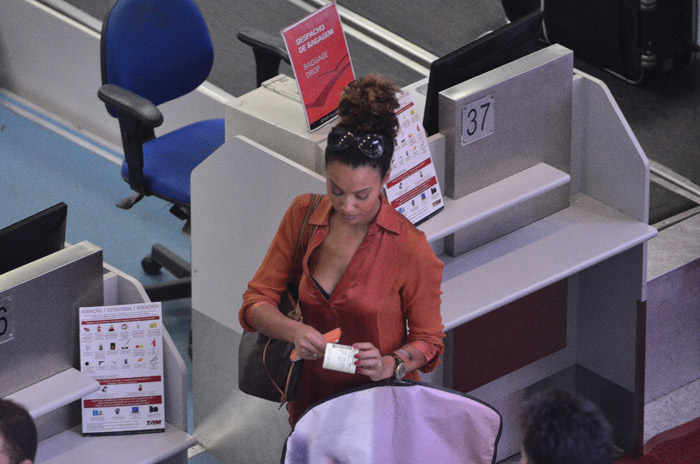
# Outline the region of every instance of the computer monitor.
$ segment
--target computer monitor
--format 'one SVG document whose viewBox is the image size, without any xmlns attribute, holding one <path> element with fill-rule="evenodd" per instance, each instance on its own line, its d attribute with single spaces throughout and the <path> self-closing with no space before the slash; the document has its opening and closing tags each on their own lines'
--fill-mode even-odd
<svg viewBox="0 0 700 464">
<path fill-rule="evenodd" d="M 62 202 L 0 230 L 0 274 L 4 273 L 60 250 L 64 248 L 66 231 L 67 205 Z"/>
<path fill-rule="evenodd" d="M 438 93 L 460 83 L 543 48 L 545 44 L 541 40 L 541 31 L 543 14 L 541 10 L 537 10 L 494 31 L 432 62 L 430 72 L 424 114 L 423 125 L 428 136 L 435 134 L 439 131 Z"/>
</svg>

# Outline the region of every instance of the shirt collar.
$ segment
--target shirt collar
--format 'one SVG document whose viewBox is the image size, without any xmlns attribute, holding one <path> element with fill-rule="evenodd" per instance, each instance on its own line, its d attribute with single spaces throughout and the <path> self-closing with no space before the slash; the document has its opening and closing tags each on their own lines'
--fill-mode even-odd
<svg viewBox="0 0 700 464">
<path fill-rule="evenodd" d="M 388 202 L 383 193 L 380 197 L 380 210 L 373 224 L 371 224 L 369 230 L 375 230 L 376 227 L 380 227 L 394 233 L 399 233 L 400 228 L 401 216 L 395 212 L 393 208 Z M 328 195 L 324 195 L 318 208 L 312 214 L 309 219 L 309 223 L 319 226 L 328 226 L 330 215 L 332 211 L 332 207 L 330 199 Z"/>
<path fill-rule="evenodd" d="M 329 225 L 329 219 L 332 208 L 330 200 L 327 194 L 324 194 L 320 203 L 318 207 L 311 215 L 308 222 L 317 226 Z"/>
<path fill-rule="evenodd" d="M 380 210 L 374 223 L 369 227 L 376 225 L 394 233 L 399 233 L 400 227 L 401 217 L 389 203 L 385 196 L 381 193 L 380 198 Z"/>
</svg>

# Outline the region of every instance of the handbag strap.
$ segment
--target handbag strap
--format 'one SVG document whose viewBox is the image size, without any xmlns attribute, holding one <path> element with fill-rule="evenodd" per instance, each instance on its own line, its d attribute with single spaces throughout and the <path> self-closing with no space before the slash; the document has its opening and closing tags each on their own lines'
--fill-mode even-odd
<svg viewBox="0 0 700 464">
<path fill-rule="evenodd" d="M 293 371 L 294 367 L 294 362 L 290 366 L 285 381 L 284 390 L 282 390 L 268 370 L 266 362 L 267 352 L 272 339 L 268 339 L 263 350 L 263 363 L 264 369 L 269 379 L 273 385 L 280 395 L 280 409 L 282 405 L 288 401 L 288 394 Z"/>
<path fill-rule="evenodd" d="M 313 233 L 314 225 L 308 225 L 308 221 L 311 215 L 318 207 L 322 199 L 322 195 L 318 194 L 312 194 L 312 197 L 307 208 L 304 218 L 300 227 L 288 280 L 288 285 L 295 282 L 302 273 L 300 269 L 301 263 L 301 256 L 303 256 L 302 247 L 304 243 L 308 244 Z M 294 302 L 294 311 L 287 315 L 296 320 L 302 320 L 302 315 L 299 305 L 298 298 L 294 299 L 288 289 L 284 296 Z M 306 238 L 303 237 L 306 233 Z"/>
<path fill-rule="evenodd" d="M 304 218 L 300 227 L 298 235 L 292 262 L 292 266 L 288 280 L 288 282 L 292 282 L 295 280 L 297 273 L 297 269 L 300 263 L 300 254 L 304 240 L 304 229 L 308 226 L 308 221 L 311 215 L 317 208 L 323 196 L 319 194 L 312 194 L 312 197 L 307 208 Z M 314 229 L 312 224 L 308 229 L 305 241 L 307 245 L 309 241 Z"/>
<path fill-rule="evenodd" d="M 297 269 L 300 263 L 300 258 L 302 245 L 304 241 L 308 244 L 314 229 L 313 225 L 309 226 L 307 231 L 304 230 L 307 228 L 309 218 L 319 205 L 322 198 L 321 194 L 313 194 L 307 209 L 299 231 L 288 282 L 288 286 L 296 280 L 298 274 Z M 267 352 L 272 339 L 268 338 L 263 351 L 263 366 L 266 373 L 273 385 L 280 395 L 280 407 L 288 401 L 287 397 L 294 367 L 294 362 L 290 366 L 285 380 L 284 391 L 277 383 L 270 373 L 267 367 Z M 284 296 L 294 302 L 294 311 L 287 315 L 296 320 L 302 320 L 302 316 L 297 296 L 296 301 L 287 287 Z M 306 232 L 307 236 L 305 241 L 303 235 Z"/>
</svg>

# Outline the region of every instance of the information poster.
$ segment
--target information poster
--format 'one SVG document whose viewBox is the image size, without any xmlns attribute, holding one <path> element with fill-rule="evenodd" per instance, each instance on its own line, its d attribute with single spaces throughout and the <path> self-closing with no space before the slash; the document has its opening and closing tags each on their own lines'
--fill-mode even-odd
<svg viewBox="0 0 700 464">
<path fill-rule="evenodd" d="M 161 432 L 165 431 L 162 330 L 162 311 L 160 303 L 142 303 L 142 304 L 79 308 L 79 317 L 81 371 L 99 382 L 100 390 L 82 398 L 82 430 L 84 435 L 106 435 L 136 433 Z"/>
<path fill-rule="evenodd" d="M 344 34 L 335 3 L 333 2 L 323 7 L 281 32 L 288 52 L 304 108 L 309 130 L 314 131 L 337 117 L 337 108 L 342 91 L 355 78 Z"/>
<path fill-rule="evenodd" d="M 414 224 L 418 224 L 443 209 L 444 204 L 434 165 L 430 153 L 425 132 L 423 128 L 421 118 L 416 109 L 412 98 L 408 92 L 401 92 L 399 96 L 399 106 L 397 113 L 399 124 L 399 131 L 395 141 L 395 146 L 391 169 L 391 176 L 385 187 L 387 199 L 394 208 L 406 217 Z"/>
</svg>

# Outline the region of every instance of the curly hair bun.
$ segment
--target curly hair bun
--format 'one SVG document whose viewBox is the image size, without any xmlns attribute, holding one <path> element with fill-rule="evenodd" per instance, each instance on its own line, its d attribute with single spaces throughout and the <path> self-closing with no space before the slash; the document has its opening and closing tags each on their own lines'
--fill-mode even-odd
<svg viewBox="0 0 700 464">
<path fill-rule="evenodd" d="M 381 75 L 373 74 L 354 80 L 347 86 L 341 96 L 338 108 L 339 112 L 339 125 L 348 129 L 360 132 L 383 134 L 393 140 L 398 130 L 398 119 L 394 111 L 399 107 L 397 96 L 399 90 L 391 80 Z"/>
</svg>

